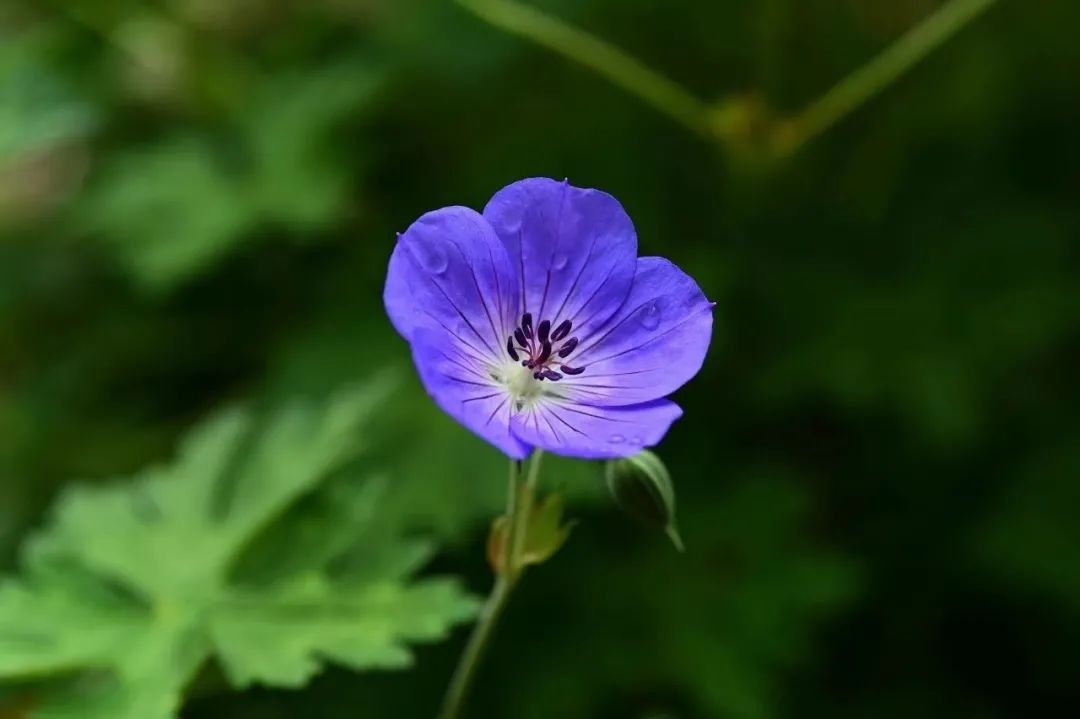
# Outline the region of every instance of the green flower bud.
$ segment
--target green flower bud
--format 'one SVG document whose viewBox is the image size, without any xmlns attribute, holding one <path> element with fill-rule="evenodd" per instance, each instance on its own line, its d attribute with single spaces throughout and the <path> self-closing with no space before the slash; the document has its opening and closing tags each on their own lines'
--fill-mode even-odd
<svg viewBox="0 0 1080 719">
<path fill-rule="evenodd" d="M 609 461 L 606 468 L 607 485 L 612 496 L 619 507 L 630 516 L 647 526 L 664 531 L 678 550 L 683 551 L 684 547 L 676 525 L 675 514 L 676 505 L 674 488 L 669 472 L 659 457 L 647 449 L 633 456 Z"/>
</svg>

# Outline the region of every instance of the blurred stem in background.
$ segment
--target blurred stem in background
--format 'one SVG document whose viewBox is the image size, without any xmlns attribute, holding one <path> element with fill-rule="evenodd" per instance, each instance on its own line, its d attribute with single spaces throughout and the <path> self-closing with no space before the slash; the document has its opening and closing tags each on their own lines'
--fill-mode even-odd
<svg viewBox="0 0 1080 719">
<path fill-rule="evenodd" d="M 176 15 L 153 5 L 148 5 L 140 10 L 138 23 L 145 28 L 155 27 L 159 30 L 173 32 L 186 43 L 195 45 L 204 62 L 216 68 L 216 72 L 189 73 L 183 80 L 193 83 L 198 97 L 212 110 L 233 118 L 241 117 L 247 108 L 250 89 L 258 84 L 262 74 L 257 66 L 225 44 L 208 39 L 208 34 L 200 31 Z M 132 37 L 135 23 L 128 20 L 127 24 L 118 23 L 124 16 L 107 5 L 86 7 L 63 0 L 45 0 L 47 4 L 68 21 L 93 34 L 132 63 L 151 75 L 163 74 L 161 69 L 146 57 L 145 49 L 138 46 Z M 173 79 L 162 75 L 159 79 L 166 83 Z"/>
<path fill-rule="evenodd" d="M 992 5 L 997 0 L 951 0 L 900 38 L 890 47 L 829 90 L 792 118 L 779 124 L 776 140 L 776 150 L 783 154 L 794 152 L 807 141 L 824 132 L 886 88 Z"/>
<path fill-rule="evenodd" d="M 583 30 L 530 6 L 511 0 L 455 0 L 461 5 L 492 25 L 511 33 L 523 36 L 596 72 L 630 93 L 635 95 L 692 131 L 706 138 L 711 138 L 708 103 L 700 99 L 678 83 L 653 70 L 617 47 Z"/>
<path fill-rule="evenodd" d="M 439 719 L 455 719 L 460 716 L 471 684 L 488 643 L 511 594 L 523 575 L 528 562 L 524 559 L 525 541 L 535 499 L 542 453 L 536 449 L 529 463 L 528 479 L 521 481 L 521 462 L 512 459 L 510 466 L 505 532 L 501 546 L 501 567 L 496 565 L 496 580 L 478 621 L 459 660 L 439 713 Z M 493 537 L 498 536 L 501 526 L 498 520 L 493 528 Z"/>
<path fill-rule="evenodd" d="M 698 135 L 725 146 L 761 137 L 765 150 L 777 157 L 795 153 L 807 142 L 830 128 L 885 89 L 991 6 L 997 0 L 951 0 L 897 40 L 894 44 L 791 117 L 776 117 L 756 106 L 753 100 L 731 98 L 710 103 L 676 82 L 653 70 L 619 48 L 572 25 L 516 0 L 455 0 L 460 5 L 495 27 L 525 37 L 590 69 L 664 113 Z"/>
</svg>

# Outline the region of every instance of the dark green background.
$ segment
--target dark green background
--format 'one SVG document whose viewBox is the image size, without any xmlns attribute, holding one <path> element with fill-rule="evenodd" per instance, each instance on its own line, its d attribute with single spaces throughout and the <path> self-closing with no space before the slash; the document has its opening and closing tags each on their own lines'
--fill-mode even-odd
<svg viewBox="0 0 1080 719">
<path fill-rule="evenodd" d="M 447 540 L 435 570 L 464 574 L 477 593 L 489 587 L 482 540 L 504 492 L 504 460 L 437 412 L 408 369 L 407 348 L 387 324 L 379 296 L 394 235 L 424 211 L 453 203 L 479 207 L 500 187 L 524 176 L 551 176 L 613 193 L 637 224 L 642 254 L 664 254 L 695 276 L 717 305 L 714 343 L 702 374 L 675 396 L 687 412 L 658 450 L 676 477 L 686 555 L 622 520 L 600 493 L 600 468 L 551 463 L 545 485 L 583 488 L 571 511 L 581 521 L 564 551 L 526 578 L 479 678 L 473 716 L 537 718 L 1022 717 L 1045 701 L 1076 708 L 1080 659 L 1080 202 L 1080 3 L 1001 2 L 864 108 L 787 160 L 769 161 L 748 145 L 708 143 L 583 67 L 489 26 L 451 3 L 414 0 L 12 0 L 0 7 L 0 558 L 10 567 L 20 539 L 67 481 L 124 474 L 169 456 L 179 433 L 222 403 L 322 393 L 391 364 L 404 368 L 405 386 L 387 412 L 377 458 L 400 488 L 393 510 Z M 710 100 L 754 95 L 781 113 L 797 110 L 938 7 L 932 0 L 718 1 L 536 0 L 534 4 L 606 38 Z M 431 717 L 464 634 L 422 651 L 412 673 L 328 673 L 302 692 L 207 693 L 189 703 L 188 718 Z"/>
</svg>

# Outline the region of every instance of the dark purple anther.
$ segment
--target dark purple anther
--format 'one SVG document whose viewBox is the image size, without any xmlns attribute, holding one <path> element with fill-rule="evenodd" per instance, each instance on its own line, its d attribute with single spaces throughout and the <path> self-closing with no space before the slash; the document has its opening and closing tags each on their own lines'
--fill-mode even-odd
<svg viewBox="0 0 1080 719">
<path fill-rule="evenodd" d="M 521 327 L 526 337 L 530 339 L 533 337 L 532 317 L 531 313 L 524 313 L 522 318 Z"/>
<path fill-rule="evenodd" d="M 544 341 L 540 355 L 535 360 L 537 364 L 542 364 L 547 361 L 550 357 L 552 352 L 552 345 L 548 342 Z"/>
<path fill-rule="evenodd" d="M 576 368 L 566 365 L 561 365 L 560 370 L 564 373 L 568 375 L 578 375 L 585 371 L 585 366 Z"/>
<path fill-rule="evenodd" d="M 508 337 L 506 346 L 509 356 L 515 361 L 519 361 L 519 356 L 516 351 L 513 344 L 513 337 Z"/>
<path fill-rule="evenodd" d="M 533 377 L 535 378 L 534 379 L 542 381 L 543 379 L 543 373 L 539 372 L 534 372 Z"/>
<path fill-rule="evenodd" d="M 562 379 L 563 375 L 560 374 L 551 370 L 545 370 L 543 374 L 544 377 L 552 381 L 557 381 Z"/>
<path fill-rule="evenodd" d="M 556 342 L 567 336 L 572 328 L 572 324 L 570 320 L 563 320 L 554 331 L 551 336 L 552 342 Z"/>
<path fill-rule="evenodd" d="M 565 342 L 558 352 L 559 357 L 565 358 L 571 354 L 578 345 L 578 339 L 575 337 Z"/>
<path fill-rule="evenodd" d="M 523 348 L 527 346 L 526 336 L 520 328 L 514 330 L 514 337 Z"/>
<path fill-rule="evenodd" d="M 537 336 L 541 343 L 545 343 L 549 342 L 550 321 L 544 319 L 539 325 L 537 329 Z"/>
</svg>

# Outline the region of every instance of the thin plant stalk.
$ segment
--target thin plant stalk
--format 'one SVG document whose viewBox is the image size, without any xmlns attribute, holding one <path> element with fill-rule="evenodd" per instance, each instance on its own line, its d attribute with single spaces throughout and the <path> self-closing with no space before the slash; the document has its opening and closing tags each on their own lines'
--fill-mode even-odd
<svg viewBox="0 0 1080 719">
<path fill-rule="evenodd" d="M 778 150 L 790 153 L 809 140 L 823 133 L 892 84 L 996 2 L 996 0 L 952 0 L 927 17 L 873 59 L 845 78 L 785 123 L 786 131 L 780 133 Z"/>
<path fill-rule="evenodd" d="M 573 25 L 517 0 L 455 0 L 458 4 L 493 26 L 528 39 L 588 68 L 662 112 L 696 134 L 721 145 L 738 141 L 738 137 L 723 133 L 716 124 L 717 109 L 726 106 L 726 100 L 709 103 L 679 83 L 657 72 L 620 48 Z M 849 75 L 793 116 L 772 121 L 767 129 L 772 148 L 780 155 L 789 154 L 832 127 L 884 90 L 990 7 L 997 0 L 950 0 L 873 59 Z"/>
<path fill-rule="evenodd" d="M 502 570 L 497 572 L 494 584 L 455 670 L 438 715 L 438 719 L 457 719 L 462 711 L 467 695 L 485 651 L 512 592 L 524 574 L 525 566 L 521 561 L 539 474 L 541 452 L 537 449 L 530 461 L 527 481 L 521 480 L 521 461 L 511 461 L 508 491 L 507 517 L 509 522 L 503 552 Z"/>
<path fill-rule="evenodd" d="M 678 83 L 659 73 L 616 46 L 562 20 L 516 0 L 456 0 L 459 4 L 490 24 L 510 33 L 525 37 L 592 70 L 681 124 L 696 134 L 710 137 L 708 104 Z"/>
</svg>

